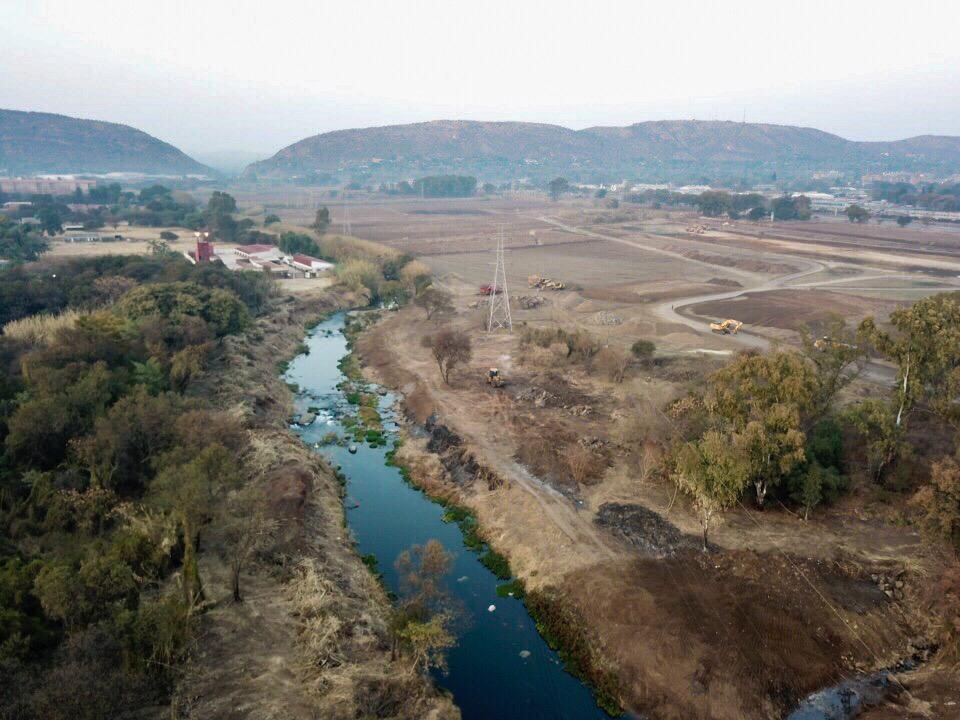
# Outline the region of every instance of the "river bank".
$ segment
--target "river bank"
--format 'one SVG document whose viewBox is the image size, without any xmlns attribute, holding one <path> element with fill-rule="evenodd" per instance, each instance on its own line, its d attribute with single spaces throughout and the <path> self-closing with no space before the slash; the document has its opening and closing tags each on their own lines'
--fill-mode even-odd
<svg viewBox="0 0 960 720">
<path fill-rule="evenodd" d="M 306 342 L 307 351 L 291 363 L 286 377 L 299 386 L 297 409 L 302 424 L 297 430 L 306 443 L 314 446 L 337 466 L 345 484 L 348 528 L 356 539 L 357 549 L 377 571 L 385 587 L 398 594 L 404 589 L 393 559 L 413 546 L 436 540 L 452 555 L 452 570 L 444 584 L 456 611 L 452 629 L 457 642 L 446 654 L 445 670 L 433 672 L 437 685 L 451 692 L 465 720 L 486 720 L 499 717 L 606 718 L 606 714 L 595 703 L 588 689 L 562 669 L 562 660 L 547 646 L 519 598 L 523 586 L 509 583 L 511 572 L 505 559 L 489 549 L 475 531 L 472 518 L 458 507 L 432 499 L 408 482 L 412 476 L 399 460 L 407 443 L 398 441 L 399 421 L 394 409 L 394 396 L 358 381 L 337 317 L 318 325 Z M 616 713 L 615 702 L 606 704 Z"/>
<path fill-rule="evenodd" d="M 748 528 L 718 535 L 718 548 L 706 555 L 684 540 L 687 510 L 676 508 L 682 526 L 663 514 L 659 504 L 618 506 L 622 512 L 602 512 L 603 503 L 617 498 L 585 486 L 582 503 L 555 490 L 520 464 L 518 437 L 540 428 L 549 444 L 550 410 L 538 409 L 510 391 L 489 391 L 482 382 L 484 366 L 510 367 L 509 383 L 522 389 L 532 382 L 512 360 L 513 345 L 507 335 L 476 337 L 475 361 L 459 370 L 449 385 L 442 381 L 420 338 L 438 327 L 410 308 L 389 315 L 361 337 L 356 346 L 369 377 L 401 391 L 413 434 L 430 419 L 447 430 L 405 444 L 403 458 L 436 494 L 446 493 L 474 511 L 488 540 L 504 555 L 529 588 L 546 592 L 579 620 L 601 667 L 613 670 L 626 708 L 658 718 L 769 718 L 785 716 L 810 693 L 848 677 L 885 667 L 910 654 L 907 649 L 921 634 L 911 604 L 888 597 L 869 575 L 896 567 L 892 558 L 871 559 L 873 544 L 860 553 L 835 545 L 824 549 L 783 536 L 769 548 L 769 538 Z M 608 434 L 609 409 L 576 420 L 590 436 Z M 914 596 L 919 578 L 907 573 L 904 593 Z M 657 522 L 624 524 L 622 518 L 644 518 L 657 513 Z M 799 523 L 793 532 L 802 540 L 811 526 Z M 460 315 L 447 321 L 457 328 L 470 322 Z"/>
<path fill-rule="evenodd" d="M 241 459 L 247 482 L 261 489 L 270 515 L 281 523 L 276 541 L 242 573 L 243 603 L 230 602 L 229 570 L 224 559 L 209 551 L 199 560 L 214 606 L 202 616 L 196 646 L 175 695 L 174 712 L 178 718 L 344 718 L 367 716 L 455 720 L 460 715 L 450 701 L 422 677 L 399 671 L 391 661 L 386 628 L 390 605 L 385 592 L 366 568 L 344 529 L 343 487 L 330 465 L 304 445 L 286 423 L 293 409 L 293 393 L 280 377 L 279 363 L 298 354 L 309 326 L 328 314 L 357 302 L 347 293 L 328 291 L 308 296 L 275 298 L 269 311 L 245 335 L 229 339 L 198 390 L 215 397 L 218 405 L 244 420 L 249 444 Z"/>
</svg>

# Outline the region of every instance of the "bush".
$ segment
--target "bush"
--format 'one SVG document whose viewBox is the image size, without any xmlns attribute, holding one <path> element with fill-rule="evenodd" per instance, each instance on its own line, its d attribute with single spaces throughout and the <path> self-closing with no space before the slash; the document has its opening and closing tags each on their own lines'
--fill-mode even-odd
<svg viewBox="0 0 960 720">
<path fill-rule="evenodd" d="M 341 282 L 355 292 L 366 292 L 371 300 L 379 296 L 381 280 L 381 275 L 376 265 L 371 261 L 355 259 L 346 261 L 336 267 L 336 275 Z"/>
<path fill-rule="evenodd" d="M 562 328 L 527 328 L 521 338 L 521 345 L 533 345 L 543 348 L 559 345 L 565 347 L 568 359 L 583 362 L 593 358 L 601 349 L 599 342 L 587 332 L 579 330 L 569 331 Z"/>
<path fill-rule="evenodd" d="M 180 237 L 173 232 L 164 230 L 160 232 L 160 239 L 170 241 L 176 240 Z"/>
<path fill-rule="evenodd" d="M 644 363 L 648 363 L 653 357 L 656 348 L 654 343 L 649 340 L 640 339 L 633 343 L 631 350 L 632 355 L 638 360 Z"/>
</svg>

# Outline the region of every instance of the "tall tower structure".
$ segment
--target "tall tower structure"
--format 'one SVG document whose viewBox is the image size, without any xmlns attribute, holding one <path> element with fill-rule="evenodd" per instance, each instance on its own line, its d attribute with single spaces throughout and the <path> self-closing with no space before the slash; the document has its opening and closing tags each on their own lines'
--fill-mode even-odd
<svg viewBox="0 0 960 720">
<path fill-rule="evenodd" d="M 501 227 L 498 239 L 496 265 L 494 278 L 491 289 L 487 327 L 487 333 L 491 332 L 502 327 L 512 332 L 512 318 L 510 309 L 508 288 L 505 271 L 503 231 Z"/>
</svg>

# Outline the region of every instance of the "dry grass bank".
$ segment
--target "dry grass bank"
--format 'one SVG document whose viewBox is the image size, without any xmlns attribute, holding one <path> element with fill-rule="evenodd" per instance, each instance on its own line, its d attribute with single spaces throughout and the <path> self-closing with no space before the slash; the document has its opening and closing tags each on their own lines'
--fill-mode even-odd
<svg viewBox="0 0 960 720">
<path fill-rule="evenodd" d="M 212 548 L 201 557 L 201 570 L 215 605 L 202 617 L 200 635 L 174 699 L 175 718 L 276 720 L 341 719 L 364 717 L 457 719 L 460 712 L 425 679 L 391 663 L 386 628 L 390 602 L 355 552 L 344 523 L 340 484 L 329 467 L 285 426 L 292 407 L 290 391 L 278 377 L 277 361 L 292 356 L 303 339 L 306 322 L 337 308 L 352 305 L 353 299 L 333 291 L 310 297 L 276 299 L 273 309 L 245 334 L 225 340 L 224 351 L 197 391 L 215 398 L 216 403 L 244 420 L 248 431 L 248 448 L 241 459 L 249 482 L 262 486 L 271 514 L 282 522 L 277 543 L 242 575 L 243 603 L 231 602 L 228 567 Z"/>
</svg>

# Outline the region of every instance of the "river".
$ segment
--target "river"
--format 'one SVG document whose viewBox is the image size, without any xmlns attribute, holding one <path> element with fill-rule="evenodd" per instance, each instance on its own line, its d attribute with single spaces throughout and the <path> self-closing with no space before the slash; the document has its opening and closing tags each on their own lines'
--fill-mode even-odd
<svg viewBox="0 0 960 720">
<path fill-rule="evenodd" d="M 346 519 L 361 555 L 375 555 L 388 590 L 399 591 L 394 561 L 402 551 L 436 538 L 454 557 L 453 568 L 447 579 L 448 591 L 464 607 L 464 620 L 458 624 L 458 643 L 448 654 L 448 672 L 434 675 L 438 685 L 451 692 L 465 720 L 498 720 L 502 718 L 523 718 L 531 720 L 585 720 L 608 717 L 595 702 L 588 688 L 564 670 L 560 660 L 541 637 L 521 600 L 497 596 L 496 588 L 501 583 L 478 559 L 478 554 L 465 548 L 459 526 L 443 521 L 444 508 L 405 482 L 398 468 L 387 465 L 387 453 L 399 431 L 394 408 L 396 397 L 389 393 L 380 396 L 379 408 L 388 445 L 374 448 L 358 443 L 355 455 L 341 445 L 323 445 L 317 449 L 346 476 Z M 299 385 L 296 403 L 298 414 L 315 408 L 317 420 L 298 430 L 304 441 L 313 447 L 329 433 L 349 434 L 343 422 L 356 412 L 338 386 L 345 378 L 337 364 L 349 352 L 343 331 L 345 316 L 338 313 L 312 329 L 306 341 L 309 351 L 293 359 L 284 378 Z"/>
</svg>

